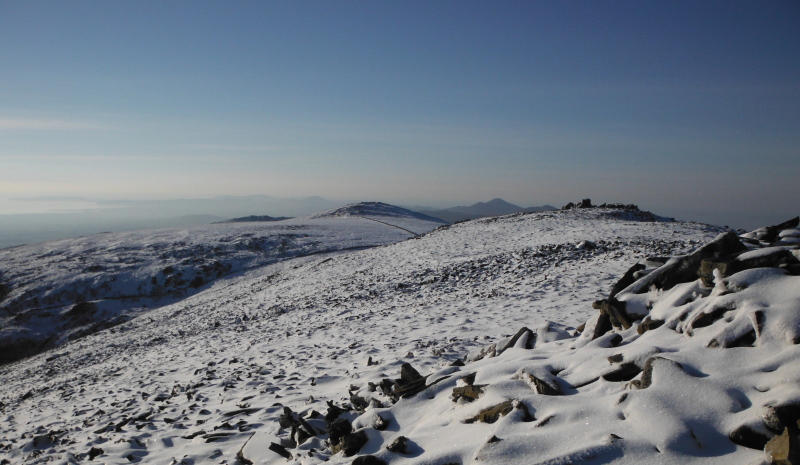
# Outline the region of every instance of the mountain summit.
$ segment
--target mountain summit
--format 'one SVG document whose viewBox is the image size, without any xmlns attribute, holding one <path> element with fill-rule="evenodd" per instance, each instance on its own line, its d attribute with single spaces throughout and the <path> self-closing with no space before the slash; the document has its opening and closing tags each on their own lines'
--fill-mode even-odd
<svg viewBox="0 0 800 465">
<path fill-rule="evenodd" d="M 410 218 L 441 223 L 446 223 L 440 219 L 399 207 L 380 202 L 362 202 L 347 205 L 343 207 L 312 215 L 311 218 L 346 217 L 382 217 L 405 218 Z"/>
</svg>

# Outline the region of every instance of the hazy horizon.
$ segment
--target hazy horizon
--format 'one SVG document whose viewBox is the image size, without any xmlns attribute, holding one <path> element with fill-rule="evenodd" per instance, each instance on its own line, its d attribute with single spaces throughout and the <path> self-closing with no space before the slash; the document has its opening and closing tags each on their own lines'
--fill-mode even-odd
<svg viewBox="0 0 800 465">
<path fill-rule="evenodd" d="M 252 2 L 106 2 L 94 0 L 62 1 L 0 2 L 0 222 L 16 221 L 7 214 L 112 208 L 110 201 L 153 202 L 267 194 L 279 199 L 318 196 L 337 202 L 376 200 L 402 206 L 452 207 L 500 198 L 521 206 L 560 205 L 586 197 L 601 202 L 635 203 L 657 214 L 748 229 L 797 216 L 800 196 L 800 4 L 794 1 L 554 2 Z"/>
<path fill-rule="evenodd" d="M 216 198 L 141 200 L 130 199 L 96 200 L 79 197 L 54 197 L 18 199 L 12 201 L 25 205 L 14 213 L 0 213 L 0 249 L 4 248 L 101 233 L 176 227 L 187 227 L 223 221 L 233 218 L 253 215 L 286 216 L 305 216 L 357 202 L 358 199 L 340 200 L 311 196 L 300 198 L 282 198 L 263 195 L 248 196 L 221 196 Z M 706 217 L 679 216 L 670 211 L 652 210 L 647 204 L 639 204 L 640 208 L 664 216 L 672 216 L 678 220 L 693 221 L 750 230 L 788 220 L 790 215 L 755 217 L 748 218 L 732 216 L 727 219 L 724 214 Z M 464 202 L 451 204 L 444 202 L 431 202 L 424 205 L 413 205 L 396 201 L 394 205 L 414 210 L 424 208 L 436 210 L 459 206 L 470 206 L 477 202 Z M 578 201 L 584 197 L 579 197 L 559 202 L 508 202 L 524 208 L 548 205 L 559 208 L 570 201 Z M 608 199 L 594 198 L 594 204 L 619 203 L 621 199 Z M 361 199 L 361 201 L 386 201 L 386 199 Z M 622 203 L 638 203 L 622 199 Z M 493 199 L 482 199 L 478 202 L 488 202 Z"/>
</svg>

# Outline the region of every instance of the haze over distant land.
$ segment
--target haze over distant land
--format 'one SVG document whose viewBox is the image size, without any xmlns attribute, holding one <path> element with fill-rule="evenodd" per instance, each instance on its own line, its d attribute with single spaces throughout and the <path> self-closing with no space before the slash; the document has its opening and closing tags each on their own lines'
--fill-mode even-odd
<svg viewBox="0 0 800 465">
<path fill-rule="evenodd" d="M 225 196 L 206 199 L 138 200 L 94 201 L 79 197 L 56 197 L 21 199 L 13 201 L 28 208 L 28 213 L 0 214 L 0 249 L 10 247 L 101 233 L 190 226 L 222 222 L 230 220 L 253 221 L 265 216 L 282 218 L 307 216 L 345 205 L 353 202 L 329 200 L 319 197 L 309 197 L 298 199 L 256 195 L 252 196 Z M 472 205 L 436 208 L 428 206 L 410 206 L 405 208 L 452 223 L 465 220 L 512 213 L 540 211 L 558 208 L 567 201 L 523 207 L 496 198 L 487 202 L 478 202 Z M 761 222 L 757 222 L 758 215 L 734 217 L 732 222 L 723 212 L 696 217 L 677 218 L 752 230 L 759 225 L 779 223 L 792 215 L 793 210 L 781 215 L 763 214 Z M 654 213 L 667 216 L 680 209 L 675 207 Z M 645 205 L 639 205 L 644 209 L 650 209 Z"/>
<path fill-rule="evenodd" d="M 206 201 L 170 201 L 268 194 L 277 198 L 304 198 L 311 195 L 340 200 L 317 211 L 354 201 L 380 201 L 395 205 L 426 205 L 437 210 L 500 198 L 518 206 L 554 205 L 591 197 L 592 201 L 632 203 L 661 215 L 750 229 L 794 216 L 800 203 L 800 5 L 797 1 L 545 2 L 280 2 L 76 2 L 1 2 L 0 16 L 0 229 L 40 223 L 34 232 L 18 233 L 35 241 L 48 231 L 83 230 L 97 217 L 123 211 L 119 227 L 154 227 L 162 219 L 206 214 L 224 219 L 248 215 L 297 216 L 303 213 L 251 208 L 235 211 L 193 208 Z M 53 216 L 9 217 L 4 215 L 66 209 L 80 211 Z M 70 203 L 42 208 L 43 200 Z M 135 209 L 147 212 L 148 224 Z"/>
</svg>

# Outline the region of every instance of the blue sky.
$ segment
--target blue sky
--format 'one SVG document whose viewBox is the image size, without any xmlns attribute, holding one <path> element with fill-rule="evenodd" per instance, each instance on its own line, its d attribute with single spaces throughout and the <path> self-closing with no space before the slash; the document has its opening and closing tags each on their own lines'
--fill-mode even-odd
<svg viewBox="0 0 800 465">
<path fill-rule="evenodd" d="M 498 197 L 523 205 L 561 204 L 587 196 L 597 201 L 636 203 L 664 215 L 744 226 L 797 215 L 800 197 L 800 5 L 795 1 L 724 1 L 402 2 L 6 1 L 0 9 L 0 213 L 21 212 L 32 204 L 9 199 L 45 196 L 78 196 L 93 199 L 160 199 L 262 194 L 283 197 L 322 196 L 326 198 L 440 206 L 472 203 Z"/>
</svg>

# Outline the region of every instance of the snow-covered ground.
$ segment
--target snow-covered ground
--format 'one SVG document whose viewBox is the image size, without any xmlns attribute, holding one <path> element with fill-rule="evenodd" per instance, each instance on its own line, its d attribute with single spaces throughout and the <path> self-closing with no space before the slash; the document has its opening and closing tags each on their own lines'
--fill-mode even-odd
<svg viewBox="0 0 800 465">
<path fill-rule="evenodd" d="M 695 279 L 663 288 L 639 285 L 646 279 L 658 280 L 684 263 L 651 258 L 690 253 L 725 231 L 720 228 L 695 223 L 640 221 L 654 218 L 636 211 L 581 209 L 478 220 L 440 228 L 418 237 L 382 247 L 299 257 L 258 267 L 210 284 L 195 295 L 23 361 L 0 367 L 0 458 L 11 462 L 184 463 L 386 463 L 390 464 L 759 463 L 765 453 L 729 440 L 734 430 L 758 443 L 775 435 L 800 402 L 797 338 L 800 321 L 800 279 L 779 268 L 754 268 L 724 276 L 722 263 L 708 286 Z M 779 232 L 781 251 L 761 249 L 735 259 L 750 264 L 767 256 L 791 262 L 793 228 Z M 637 262 L 644 264 L 625 289 L 608 290 Z M 628 309 L 622 316 L 608 309 L 614 306 Z M 749 248 L 761 246 L 756 233 Z"/>
<path fill-rule="evenodd" d="M 1 364 L 115 325 L 156 307 L 180 300 L 222 277 L 231 277 L 248 270 L 291 258 L 391 244 L 437 228 L 441 222 L 417 218 L 417 212 L 401 211 L 383 221 L 351 215 L 347 217 L 328 215 L 275 222 L 256 222 L 206 225 L 189 228 L 110 233 L 0 250 L 0 353 Z"/>
</svg>

